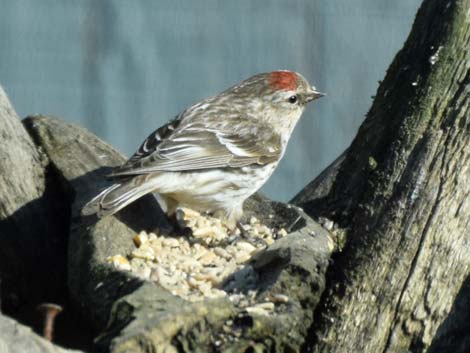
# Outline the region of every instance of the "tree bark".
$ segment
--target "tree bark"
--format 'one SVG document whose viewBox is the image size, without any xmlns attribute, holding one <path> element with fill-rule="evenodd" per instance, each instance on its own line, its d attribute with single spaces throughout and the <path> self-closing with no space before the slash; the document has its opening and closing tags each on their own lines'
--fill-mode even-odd
<svg viewBox="0 0 470 353">
<path fill-rule="evenodd" d="M 310 189 L 296 199 L 312 217 L 328 217 L 336 223 L 336 232 L 346 237 L 346 244 L 339 244 L 342 251 L 337 253 L 327 275 L 327 287 L 321 303 L 316 309 L 316 320 L 311 330 L 306 350 L 325 353 L 340 352 L 423 352 L 438 344 L 432 340 L 449 331 L 448 315 L 462 286 L 469 275 L 470 263 L 470 113 L 469 109 L 470 57 L 470 6 L 468 0 L 425 0 L 419 10 L 409 38 L 394 60 L 378 90 L 374 103 L 336 174 L 329 174 L 331 186 L 326 194 Z M 467 284 L 459 296 L 469 294 Z"/>
<path fill-rule="evenodd" d="M 37 306 L 43 302 L 51 302 L 61 304 L 65 309 L 58 321 L 60 326 L 55 331 L 55 339 L 62 344 L 68 330 L 77 336 L 81 333 L 69 322 L 74 322 L 72 311 L 67 305 L 66 268 L 66 246 L 69 228 L 70 201 L 67 194 L 62 190 L 60 181 L 49 163 L 47 156 L 37 149 L 32 139 L 23 126 L 2 88 L 0 88 L 0 280 L 0 352 L 66 352 L 47 342 L 28 328 L 2 315 L 9 315 L 41 332 L 43 324 Z"/>
<path fill-rule="evenodd" d="M 52 301 L 61 303 L 66 292 L 65 281 L 66 241 L 68 230 L 68 203 L 53 177 L 53 172 L 50 168 L 46 156 L 36 149 L 33 141 L 23 126 L 2 88 L 0 87 L 0 257 L 1 301 L 3 311 L 11 315 L 21 316 L 23 320 L 30 322 L 37 314 L 35 307 L 43 301 Z"/>
</svg>

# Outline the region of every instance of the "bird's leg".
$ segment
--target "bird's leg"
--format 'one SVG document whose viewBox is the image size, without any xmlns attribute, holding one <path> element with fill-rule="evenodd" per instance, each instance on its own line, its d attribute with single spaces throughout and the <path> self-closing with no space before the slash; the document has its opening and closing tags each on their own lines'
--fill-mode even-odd
<svg viewBox="0 0 470 353">
<path fill-rule="evenodd" d="M 249 231 L 246 226 L 239 221 L 237 221 L 237 227 L 240 231 L 240 238 L 244 239 L 246 241 L 254 246 L 257 246 L 262 245 L 263 247 L 267 247 L 268 245 L 264 239 L 251 235 Z"/>
<path fill-rule="evenodd" d="M 171 232 L 167 233 L 167 235 L 170 235 L 178 237 L 188 237 L 188 238 L 192 235 L 192 231 L 190 227 L 184 226 L 178 219 L 176 213 L 171 213 L 173 214 L 167 215 L 167 217 L 171 226 Z"/>
<path fill-rule="evenodd" d="M 237 221 L 236 226 L 240 233 L 241 238 L 246 238 L 244 239 L 250 238 L 250 235 L 246 226 L 241 221 Z"/>
</svg>

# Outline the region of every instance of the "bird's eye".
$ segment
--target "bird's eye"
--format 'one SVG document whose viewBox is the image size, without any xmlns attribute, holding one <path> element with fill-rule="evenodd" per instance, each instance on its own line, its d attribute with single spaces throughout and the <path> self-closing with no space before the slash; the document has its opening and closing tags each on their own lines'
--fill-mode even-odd
<svg viewBox="0 0 470 353">
<path fill-rule="evenodd" d="M 288 100 L 289 103 L 294 104 L 297 102 L 298 98 L 296 95 L 292 95 L 294 96 L 290 96 Z"/>
</svg>

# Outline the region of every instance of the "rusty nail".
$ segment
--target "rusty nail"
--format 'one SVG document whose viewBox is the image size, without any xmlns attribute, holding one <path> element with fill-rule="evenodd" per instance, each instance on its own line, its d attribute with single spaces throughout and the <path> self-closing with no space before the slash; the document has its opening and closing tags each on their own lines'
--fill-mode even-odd
<svg viewBox="0 0 470 353">
<path fill-rule="evenodd" d="M 59 305 L 51 303 L 43 303 L 36 308 L 42 313 L 44 318 L 43 335 L 48 341 L 52 341 L 53 337 L 54 323 L 56 316 L 62 312 L 63 308 Z"/>
</svg>

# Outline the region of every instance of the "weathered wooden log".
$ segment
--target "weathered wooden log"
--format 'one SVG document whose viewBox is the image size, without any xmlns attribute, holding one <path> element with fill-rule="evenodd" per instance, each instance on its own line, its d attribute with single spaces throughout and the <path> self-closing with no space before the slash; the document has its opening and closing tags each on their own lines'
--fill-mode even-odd
<svg viewBox="0 0 470 353">
<path fill-rule="evenodd" d="M 432 346 L 441 352 L 470 351 L 468 335 L 444 337 L 445 332 L 450 335 L 460 331 L 455 325 L 469 317 L 468 310 L 459 314 L 452 306 L 462 307 L 469 285 L 462 286 L 468 278 L 470 267 L 470 147 L 470 64 L 470 2 L 465 0 L 425 0 L 418 13 L 409 38 L 393 62 L 379 88 L 372 107 L 339 168 L 337 175 L 331 175 L 332 185 L 327 194 L 319 198 L 316 190 L 310 190 L 311 198 L 306 194 L 299 196 L 300 204 L 312 217 L 329 217 L 347 239 L 344 250 L 334 255 L 334 264 L 328 274 L 327 287 L 322 302 L 318 307 L 308 346 L 309 351 L 329 353 L 336 352 L 425 352 Z M 453 337 L 461 341 L 449 344 Z"/>
<path fill-rule="evenodd" d="M 118 253 L 128 254 L 133 246 L 132 239 L 136 232 L 167 226 L 154 200 L 150 197 L 128 207 L 122 213 L 96 221 L 84 220 L 78 216 L 80 209 L 104 184 L 104 176 L 110 168 L 123 162 L 123 157 L 86 130 L 60 121 L 40 116 L 25 119 L 25 125 L 37 144 L 48 156 L 55 168 L 67 182 L 73 196 L 71 233 L 69 247 L 69 285 L 72 296 L 82 309 L 82 313 L 100 329 L 105 331 L 98 341 L 100 348 L 114 352 L 174 352 L 205 352 L 213 350 L 229 352 L 270 350 L 274 352 L 299 351 L 313 317 L 313 310 L 323 291 L 323 278 L 332 248 L 331 240 L 325 230 L 296 208 L 256 197 L 246 203 L 247 213 L 256 215 L 265 222 L 292 229 L 292 233 L 256 255 L 251 263 L 257 278 L 255 303 L 265 302 L 267 297 L 283 293 L 289 301 L 276 306 L 270 316 L 248 311 L 225 298 L 188 302 L 172 294 L 155 283 L 140 280 L 111 266 L 106 259 Z"/>
<path fill-rule="evenodd" d="M 51 180 L 51 172 L 46 158 L 36 148 L 31 138 L 23 127 L 1 86 L 0 89 L 0 134 L 1 138 L 0 157 L 0 259 L 1 301 L 3 311 L 10 315 L 21 316 L 24 321 L 30 322 L 38 315 L 35 309 L 36 305 L 43 301 L 63 303 L 62 299 L 66 292 L 65 275 L 66 240 L 68 231 L 69 203 L 63 197 L 58 187 Z"/>
<path fill-rule="evenodd" d="M 19 119 L 2 88 L 0 86 L 0 134 L 1 138 L 0 157 L 0 308 L 3 314 L 12 316 L 40 331 L 41 327 L 40 315 L 36 306 L 42 302 L 54 302 L 64 305 L 67 301 L 66 278 L 66 247 L 69 224 L 70 202 L 60 186 L 46 156 L 36 148 L 34 143 Z M 61 352 L 65 351 L 46 342 L 29 329 L 10 319 L 0 315 L 0 352 Z M 68 320 L 71 313 L 67 308 L 65 315 Z M 61 327 L 59 337 L 59 341 L 63 331 Z"/>
</svg>

